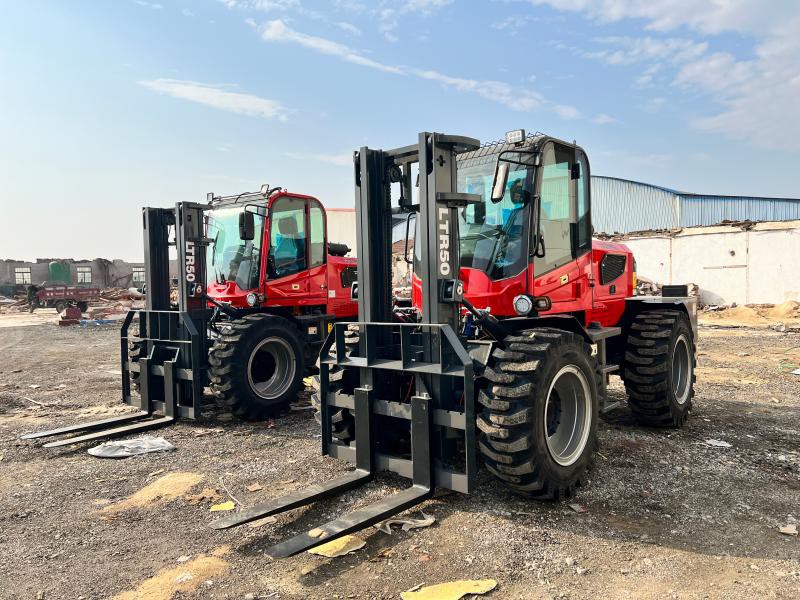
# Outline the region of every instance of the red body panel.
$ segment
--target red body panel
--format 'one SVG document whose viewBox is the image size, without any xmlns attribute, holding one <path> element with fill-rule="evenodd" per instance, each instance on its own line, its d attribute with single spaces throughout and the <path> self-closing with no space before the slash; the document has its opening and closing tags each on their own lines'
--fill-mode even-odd
<svg viewBox="0 0 800 600">
<path fill-rule="evenodd" d="M 329 256 L 327 264 L 327 312 L 338 317 L 355 317 L 358 313 L 358 303 L 352 300 L 350 286 L 346 287 L 342 285 L 342 271 L 347 267 L 357 268 L 357 259 L 353 257 L 333 257 Z"/>
<path fill-rule="evenodd" d="M 264 222 L 262 248 L 268 250 L 263 252 L 260 268 L 260 289 L 242 290 L 233 280 L 223 284 L 209 283 L 207 290 L 208 295 L 218 301 L 230 303 L 233 307 L 248 308 L 246 297 L 248 293 L 253 292 L 265 295 L 265 300 L 259 304 L 263 307 L 287 307 L 324 306 L 326 314 L 332 314 L 340 318 L 357 316 L 357 303 L 351 299 L 351 290 L 342 286 L 341 272 L 347 267 L 357 267 L 357 259 L 353 257 L 338 257 L 327 255 L 325 263 L 298 273 L 270 280 L 267 274 L 267 264 L 270 235 L 270 221 L 268 217 Z M 307 200 L 320 201 L 310 196 L 285 192 L 280 192 L 269 197 L 268 210 L 279 199 L 286 196 Z M 324 207 L 319 203 L 320 208 L 325 212 Z"/>
<path fill-rule="evenodd" d="M 606 326 L 616 325 L 624 314 L 626 306 L 625 298 L 633 295 L 633 276 L 634 272 L 633 267 L 634 259 L 632 251 L 623 244 L 594 240 L 592 247 L 592 269 L 594 285 L 593 290 L 593 308 L 585 314 L 587 322 L 597 321 Z M 621 276 L 605 285 L 601 285 L 600 266 L 604 256 L 609 253 L 626 255 L 625 270 Z M 616 291 L 611 293 L 612 286 Z"/>
<path fill-rule="evenodd" d="M 585 316 L 584 326 L 596 321 L 605 326 L 614 326 L 619 322 L 625 310 L 625 298 L 633 294 L 633 255 L 629 248 L 622 244 L 594 240 L 591 251 L 566 264 L 538 277 L 534 274 L 532 265 L 514 277 L 493 281 L 483 271 L 467 268 L 460 269 L 460 278 L 464 281 L 466 298 L 477 308 L 488 309 L 497 317 L 516 317 L 512 299 L 521 294 L 551 297 L 552 309 L 539 315 L 551 315 L 583 312 Z M 607 253 L 626 255 L 626 266 L 622 275 L 604 285 L 600 284 L 600 264 Z M 412 278 L 412 302 L 415 307 L 421 307 L 421 281 L 415 274 Z"/>
</svg>

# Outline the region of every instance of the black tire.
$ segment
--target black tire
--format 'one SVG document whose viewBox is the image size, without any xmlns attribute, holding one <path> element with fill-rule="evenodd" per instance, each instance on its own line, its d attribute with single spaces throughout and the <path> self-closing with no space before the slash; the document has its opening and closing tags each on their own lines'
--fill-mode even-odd
<svg viewBox="0 0 800 600">
<path fill-rule="evenodd" d="M 660 309 L 639 313 L 633 321 L 628 335 L 622 375 L 632 412 L 641 423 L 651 426 L 666 427 L 680 427 L 687 419 L 691 409 L 695 383 L 696 353 L 693 334 L 688 317 L 679 310 Z"/>
<path fill-rule="evenodd" d="M 344 444 L 349 445 L 355 438 L 355 418 L 348 409 L 340 409 L 331 414 L 331 434 L 333 438 Z M 344 391 L 350 394 L 356 384 L 358 375 L 357 370 L 353 369 L 345 370 L 335 365 L 329 372 L 329 387 L 332 392 Z M 315 418 L 321 425 L 320 376 L 316 373 L 312 378 L 312 388 L 311 403 L 315 410 Z M 348 355 L 357 347 L 358 335 L 354 332 L 346 332 L 345 339 Z M 330 355 L 335 355 L 333 350 Z"/>
<path fill-rule="evenodd" d="M 598 363 L 584 339 L 573 333 L 551 328 L 536 328 L 522 331 L 506 338 L 506 349 L 495 349 L 485 370 L 486 386 L 479 388 L 478 399 L 483 408 L 476 422 L 480 431 L 479 447 L 488 470 L 518 494 L 541 500 L 560 500 L 573 494 L 576 487 L 585 484 L 587 473 L 592 467 L 597 444 L 597 428 L 601 375 Z M 574 437 L 569 431 L 578 431 Z"/>
<path fill-rule="evenodd" d="M 68 306 L 66 302 L 62 301 L 57 301 L 54 306 L 58 314 L 61 314 L 66 308 Z"/>
<path fill-rule="evenodd" d="M 77 306 L 80 310 L 82 313 L 86 313 L 88 310 L 88 306 L 89 308 L 88 302 L 84 301 L 78 301 Z"/>
<path fill-rule="evenodd" d="M 279 316 L 255 313 L 219 326 L 223 333 L 215 341 L 209 353 L 209 372 L 212 391 L 235 416 L 249 420 L 260 420 L 274 416 L 287 409 L 301 389 L 305 362 L 305 345 L 301 332 L 293 323 Z"/>
</svg>

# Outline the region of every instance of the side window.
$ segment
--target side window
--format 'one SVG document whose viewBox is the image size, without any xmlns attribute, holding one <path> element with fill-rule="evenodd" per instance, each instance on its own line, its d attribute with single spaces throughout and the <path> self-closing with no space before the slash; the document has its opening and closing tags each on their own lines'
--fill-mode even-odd
<svg viewBox="0 0 800 600">
<path fill-rule="evenodd" d="M 577 247 L 579 256 L 588 251 L 591 247 L 591 242 L 592 230 L 590 212 L 590 172 L 588 162 L 584 153 L 578 150 L 576 158 L 579 170 L 579 176 L 576 182 L 577 194 L 577 228 L 578 232 Z"/>
<path fill-rule="evenodd" d="M 307 269 L 305 213 L 306 201 L 296 198 L 282 197 L 272 205 L 270 225 L 270 250 L 268 268 L 270 278 L 280 278 L 300 272 Z"/>
<path fill-rule="evenodd" d="M 541 209 L 540 214 L 540 227 L 544 243 L 545 256 L 534 258 L 534 273 L 538 276 L 565 264 L 573 259 L 570 236 L 570 223 L 574 221 L 573 206 L 573 189 L 571 176 L 574 153 L 556 146 L 552 143 L 548 143 L 545 148 L 541 167 L 540 184 Z"/>
<path fill-rule="evenodd" d="M 325 221 L 322 209 L 314 203 L 311 203 L 309 212 L 310 234 L 310 267 L 314 267 L 319 266 L 325 263 Z"/>
</svg>

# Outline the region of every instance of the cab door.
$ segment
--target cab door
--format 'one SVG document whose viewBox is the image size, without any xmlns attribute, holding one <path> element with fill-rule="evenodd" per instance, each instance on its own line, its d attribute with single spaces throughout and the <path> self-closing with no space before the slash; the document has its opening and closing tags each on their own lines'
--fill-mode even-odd
<svg viewBox="0 0 800 600">
<path fill-rule="evenodd" d="M 280 196 L 271 204 L 269 223 L 269 249 L 266 268 L 267 276 L 266 291 L 267 303 L 273 305 L 287 305 L 296 304 L 298 300 L 307 298 L 309 294 L 309 254 L 307 230 L 307 213 L 308 203 L 305 199 L 288 196 Z"/>
<path fill-rule="evenodd" d="M 585 310 L 584 301 L 591 292 L 589 288 L 591 233 L 588 211 L 587 187 L 578 187 L 587 185 L 587 179 L 581 177 L 575 148 L 550 141 L 545 144 L 537 177 L 537 186 L 539 198 L 539 228 L 542 238 L 534 254 L 531 290 L 535 296 L 548 296 L 552 302 L 552 314 Z M 584 176 L 588 179 L 588 168 Z"/>
<path fill-rule="evenodd" d="M 326 216 L 324 210 L 319 202 L 315 200 L 308 201 L 309 261 L 309 297 L 317 303 L 322 304 L 327 303 L 328 293 L 327 270 L 327 247 Z"/>
</svg>

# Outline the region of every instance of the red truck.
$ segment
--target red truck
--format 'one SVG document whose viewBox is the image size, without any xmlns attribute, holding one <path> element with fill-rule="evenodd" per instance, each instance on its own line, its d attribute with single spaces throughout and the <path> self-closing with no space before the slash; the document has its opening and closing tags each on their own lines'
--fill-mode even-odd
<svg viewBox="0 0 800 600">
<path fill-rule="evenodd" d="M 29 305 L 29 311 L 33 312 L 36 308 L 54 308 L 60 313 L 69 306 L 76 306 L 83 312 L 87 311 L 89 301 L 99 298 L 101 292 L 101 288 L 49 283 L 45 283 L 40 286 L 30 285 L 27 290 Z"/>
</svg>

